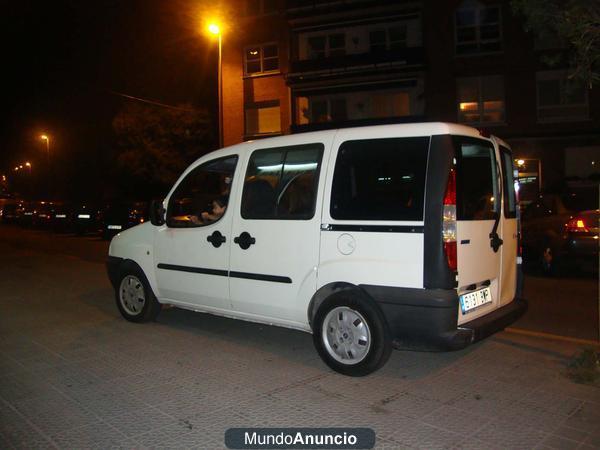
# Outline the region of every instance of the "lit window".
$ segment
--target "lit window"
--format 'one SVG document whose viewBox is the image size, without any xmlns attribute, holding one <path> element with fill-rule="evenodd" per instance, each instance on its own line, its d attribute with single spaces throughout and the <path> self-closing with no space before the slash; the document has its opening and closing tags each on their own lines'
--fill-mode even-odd
<svg viewBox="0 0 600 450">
<path fill-rule="evenodd" d="M 555 121 L 586 120 L 589 116 L 588 99 L 587 90 L 582 86 L 568 81 L 566 72 L 562 71 L 546 71 L 536 73 L 537 95 L 537 104 L 538 120 L 548 122 Z"/>
<path fill-rule="evenodd" d="M 459 121 L 465 123 L 503 123 L 505 119 L 504 85 L 502 76 L 488 76 L 486 77 L 474 77 L 457 79 L 458 103 L 458 113 Z"/>
<path fill-rule="evenodd" d="M 312 100 L 309 102 L 310 106 L 310 123 L 336 122 L 347 120 L 347 108 L 346 99 L 342 97 L 332 98 L 325 98 L 321 98 Z"/>
<path fill-rule="evenodd" d="M 418 97 L 422 85 L 417 80 L 402 87 L 397 87 L 389 89 L 370 89 L 325 95 L 312 92 L 295 96 L 295 125 L 301 125 L 328 122 L 337 122 L 392 118 L 423 114 L 424 102 Z"/>
<path fill-rule="evenodd" d="M 501 10 L 499 6 L 485 6 L 475 2 L 470 1 L 465 3 L 457 11 L 455 16 L 456 36 L 456 53 L 460 55 L 493 52 L 501 51 Z"/>
<path fill-rule="evenodd" d="M 244 56 L 245 62 L 244 66 L 246 75 L 251 75 L 264 73 L 277 72 L 279 69 L 279 61 L 278 48 L 276 44 L 264 44 L 245 48 Z"/>
<path fill-rule="evenodd" d="M 245 132 L 246 136 L 251 136 L 277 134 L 281 132 L 281 122 L 279 101 L 273 102 L 265 102 L 258 104 L 247 105 L 245 111 Z"/>
</svg>

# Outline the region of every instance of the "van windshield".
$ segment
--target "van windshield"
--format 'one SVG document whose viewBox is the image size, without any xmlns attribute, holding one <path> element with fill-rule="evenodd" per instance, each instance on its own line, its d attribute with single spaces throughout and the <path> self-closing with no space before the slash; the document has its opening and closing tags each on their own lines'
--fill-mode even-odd
<svg viewBox="0 0 600 450">
<path fill-rule="evenodd" d="M 494 148 L 491 142 L 480 139 L 456 136 L 454 140 L 457 170 L 457 220 L 493 220 L 499 210 L 499 194 L 497 169 Z"/>
</svg>

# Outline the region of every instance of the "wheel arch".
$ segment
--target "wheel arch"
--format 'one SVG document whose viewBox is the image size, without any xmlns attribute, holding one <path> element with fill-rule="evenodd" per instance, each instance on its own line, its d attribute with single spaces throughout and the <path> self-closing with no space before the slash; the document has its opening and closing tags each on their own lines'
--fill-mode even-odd
<svg viewBox="0 0 600 450">
<path fill-rule="evenodd" d="M 155 288 L 152 283 L 150 278 L 142 266 L 132 258 L 126 258 L 110 257 L 107 263 L 107 267 L 109 278 L 114 288 L 117 289 L 121 274 L 129 268 L 137 271 L 144 276 L 145 280 L 155 296 L 156 293 Z"/>
<path fill-rule="evenodd" d="M 377 307 L 376 303 L 368 293 L 363 289 L 361 287 L 348 282 L 331 282 L 318 289 L 313 296 L 309 304 L 307 312 L 309 324 L 312 330 L 315 314 L 323 302 L 333 295 L 345 291 L 355 295 L 359 295 L 364 299 L 372 303 Z"/>
</svg>

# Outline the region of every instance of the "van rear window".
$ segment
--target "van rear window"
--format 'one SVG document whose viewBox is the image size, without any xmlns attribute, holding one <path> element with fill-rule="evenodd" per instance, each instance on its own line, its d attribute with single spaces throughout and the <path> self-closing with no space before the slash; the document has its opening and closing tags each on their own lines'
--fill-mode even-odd
<svg viewBox="0 0 600 450">
<path fill-rule="evenodd" d="M 330 212 L 332 218 L 342 220 L 390 220 L 419 221 L 423 219 L 425 181 L 430 137 L 410 137 L 346 141 L 342 144 L 338 152 L 333 182 Z"/>
<path fill-rule="evenodd" d="M 516 218 L 516 198 L 514 172 L 515 172 L 512 155 L 509 149 L 503 146 L 500 146 L 500 152 L 502 160 L 503 179 L 504 209 L 504 214 L 506 218 Z"/>
<path fill-rule="evenodd" d="M 454 137 L 457 163 L 457 220 L 493 220 L 499 209 L 499 193 L 497 168 L 494 147 L 490 142 L 479 139 L 463 137 Z"/>
</svg>

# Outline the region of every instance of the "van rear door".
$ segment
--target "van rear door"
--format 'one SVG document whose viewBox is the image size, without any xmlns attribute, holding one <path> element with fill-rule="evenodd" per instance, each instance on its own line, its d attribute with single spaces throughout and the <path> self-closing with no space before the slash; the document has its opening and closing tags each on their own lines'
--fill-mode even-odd
<svg viewBox="0 0 600 450">
<path fill-rule="evenodd" d="M 501 197 L 499 165 L 497 161 L 495 147 L 491 141 L 487 139 L 455 136 L 453 140 L 455 148 L 456 165 L 457 215 L 457 227 L 458 293 L 460 298 L 458 324 L 465 323 L 490 312 L 500 306 L 501 247 L 494 248 L 491 241 L 491 234 L 495 231 L 500 233 L 500 213 Z"/>
<path fill-rule="evenodd" d="M 517 281 L 517 254 L 518 236 L 517 213 L 517 203 L 515 189 L 514 167 L 512 153 L 508 147 L 502 143 L 496 141 L 498 145 L 499 156 L 502 173 L 502 200 L 503 210 L 500 227 L 503 244 L 501 248 L 502 265 L 501 270 L 500 297 L 500 305 L 504 305 L 511 302 L 515 298 Z"/>
</svg>

